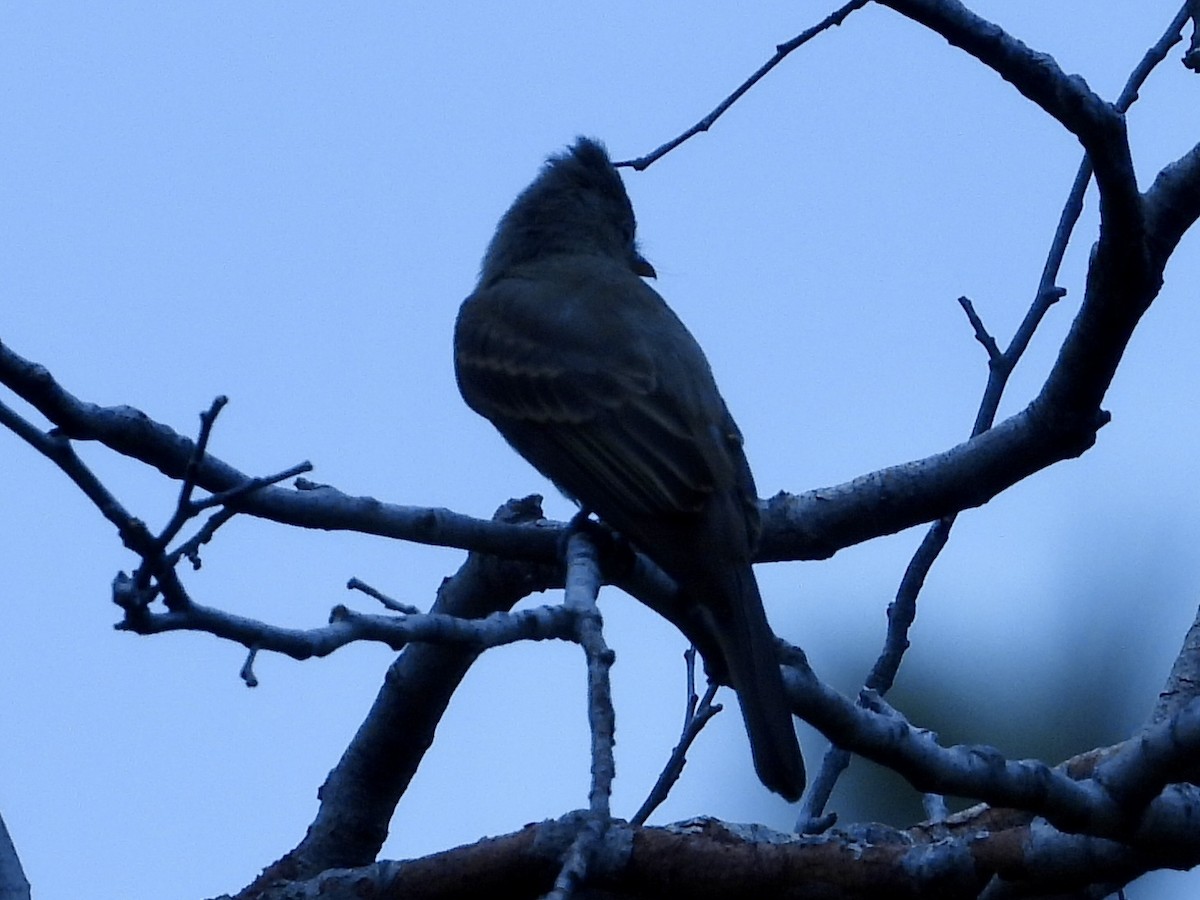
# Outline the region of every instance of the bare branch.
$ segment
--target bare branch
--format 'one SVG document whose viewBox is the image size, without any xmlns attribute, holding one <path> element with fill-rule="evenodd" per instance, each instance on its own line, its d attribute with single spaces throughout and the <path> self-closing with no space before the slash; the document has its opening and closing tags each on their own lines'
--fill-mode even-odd
<svg viewBox="0 0 1200 900">
<path fill-rule="evenodd" d="M 238 501 L 237 510 L 281 523 L 325 530 L 349 530 L 435 545 L 472 549 L 541 562 L 555 562 L 562 527 L 542 531 L 474 518 L 445 510 L 384 504 L 371 497 L 350 497 L 328 486 L 298 491 L 269 485 Z M 182 479 L 194 451 L 193 441 L 131 407 L 102 407 L 78 399 L 57 383 L 45 367 L 24 359 L 0 342 L 0 381 L 33 406 L 64 434 L 76 440 L 95 440 L 128 457 L 142 461 L 171 478 Z M 209 453 L 196 471 L 196 484 L 213 493 L 239 488 L 253 479 Z"/>
<path fill-rule="evenodd" d="M 926 578 L 938 556 L 948 540 L 955 517 L 947 517 L 933 524 L 927 532 L 907 567 L 894 599 L 887 608 L 887 629 L 883 648 L 864 682 L 864 689 L 881 696 L 891 689 L 905 653 L 909 647 L 908 632 L 916 618 L 917 600 Z M 831 826 L 835 820 L 823 814 L 838 779 L 851 762 L 851 753 L 846 749 L 832 743 L 823 757 L 820 769 L 801 805 L 796 826 L 798 833 L 819 834 Z"/>
<path fill-rule="evenodd" d="M 987 353 L 990 365 L 998 362 L 1002 356 L 994 338 L 987 330 L 969 298 L 964 295 L 958 298 L 958 302 L 963 309 L 974 331 L 975 337 L 984 348 Z"/>
<path fill-rule="evenodd" d="M 283 628 L 193 602 L 185 609 L 128 618 L 114 626 L 119 630 L 148 635 L 177 631 L 203 632 L 256 649 L 281 653 L 297 660 L 324 657 L 353 642 L 378 642 L 398 651 L 414 641 L 466 644 L 480 650 L 524 640 L 574 639 L 572 615 L 558 606 L 545 606 L 513 613 L 498 612 L 481 619 L 467 619 L 436 613 L 410 615 L 398 617 L 357 613 L 341 605 L 333 607 L 328 626 L 310 629 Z"/>
<path fill-rule="evenodd" d="M 729 826 L 712 819 L 698 819 L 665 827 L 639 827 L 616 824 L 608 831 L 595 873 L 610 894 L 628 898 L 830 895 L 830 885 L 846 886 L 841 896 L 853 898 L 938 896 L 960 898 L 979 897 L 990 882 L 1028 888 L 1024 893 L 996 890 L 988 898 L 1031 896 L 1036 886 L 1054 885 L 1063 897 L 1096 882 L 1108 882 L 1118 888 L 1149 869 L 1166 866 L 1186 868 L 1200 860 L 1200 835 L 1195 828 L 1181 827 L 1178 842 L 1148 850 L 1133 849 L 1109 840 L 1061 833 L 1038 819 L 916 827 L 904 831 L 877 824 L 839 835 L 797 839 Z M 281 900 L 298 896 L 341 898 L 361 895 L 418 896 L 431 900 L 461 897 L 466 884 L 474 895 L 533 899 L 542 896 L 578 827 L 578 813 L 560 819 L 529 825 L 519 831 L 416 860 L 376 862 L 356 869 L 327 872 L 306 883 L 270 887 L 257 896 L 264 900 Z M 1159 803 L 1160 819 L 1186 823 L 1200 817 L 1200 788 L 1173 788 Z"/>
<path fill-rule="evenodd" d="M 167 565 L 172 568 L 181 560 L 187 558 L 192 565 L 193 569 L 197 570 L 201 568 L 200 548 L 212 540 L 217 530 L 233 518 L 236 514 L 235 510 L 227 507 L 217 511 L 207 519 L 192 537 L 182 543 L 173 551 L 167 555 L 166 560 Z"/>
<path fill-rule="evenodd" d="M 1002 353 L 966 296 L 958 299 L 988 357 L 988 379 L 971 432 L 973 438 L 991 428 L 1008 381 L 1049 308 L 1066 293 L 1056 283 L 1066 249 L 1083 208 L 1083 199 L 1092 174 L 1092 165 L 1085 155 L 1064 204 L 1033 301 L 1006 350 Z M 864 683 L 866 688 L 884 694 L 890 689 L 909 644 L 907 635 L 916 615 L 917 598 L 931 568 L 948 541 L 957 514 L 941 517 L 930 527 L 906 569 L 895 598 L 887 609 L 888 627 L 883 650 Z M 822 766 L 802 804 L 796 830 L 806 833 L 819 833 L 832 825 L 834 819 L 821 815 L 841 773 L 848 767 L 852 756 L 845 750 L 831 745 L 822 759 Z M 1124 113 L 1136 99 L 1141 85 L 1178 39 L 1186 14 L 1186 8 L 1177 15 L 1159 40 L 1148 50 L 1129 77 L 1117 106 Z"/>
<path fill-rule="evenodd" d="M 1125 813 L 1127 821 L 1135 821 L 1145 807 L 1171 782 L 1189 780 L 1197 775 L 1197 750 L 1200 746 L 1200 700 L 1193 700 L 1183 705 L 1167 718 L 1145 729 L 1138 737 L 1125 743 L 1096 766 L 1094 779 L 1105 786 Z"/>
<path fill-rule="evenodd" d="M 1146 727 L 1160 723 L 1186 704 L 1200 696 L 1200 610 L 1183 640 L 1182 646 L 1175 660 L 1170 674 L 1160 694 Z"/>
<path fill-rule="evenodd" d="M 602 581 L 596 549 L 584 531 L 575 531 L 568 540 L 566 554 L 567 573 L 565 588 L 565 607 L 576 616 L 575 636 L 585 653 L 587 661 L 588 716 L 592 738 L 592 784 L 589 796 L 589 806 L 593 815 L 601 818 L 606 828 L 615 767 L 613 756 L 615 723 L 609 675 L 615 656 L 603 637 L 602 620 L 596 601 Z"/>
<path fill-rule="evenodd" d="M 203 461 L 216 419 L 220 412 L 228 402 L 228 398 L 222 394 L 214 399 L 209 409 L 200 415 L 201 424 L 196 443 L 192 450 L 185 469 L 175 513 L 158 538 L 159 549 L 165 549 L 168 544 L 179 532 L 187 521 L 196 514 L 192 509 L 191 496 L 196 486 L 195 479 L 199 465 Z"/>
<path fill-rule="evenodd" d="M 1158 175 L 1145 196 L 1147 227 L 1151 249 L 1163 267 L 1183 236 L 1200 216 L 1200 143 L 1180 159 L 1164 168 Z"/>
<path fill-rule="evenodd" d="M 865 6 L 869 0 L 851 0 L 816 25 L 809 28 L 792 39 L 777 46 L 775 54 L 704 118 L 680 135 L 646 155 L 635 159 L 614 163 L 618 167 L 631 167 L 638 171 L 642 171 L 680 145 L 699 133 L 705 132 L 739 99 L 789 54 L 822 32 L 834 26 L 840 26 L 850 13 Z"/>
<path fill-rule="evenodd" d="M 2 818 L 0 818 L 0 896 L 6 900 L 30 900 L 30 886 L 9 833 Z"/>
<path fill-rule="evenodd" d="M 763 510 L 763 532 L 756 557 L 759 562 L 827 558 L 839 549 L 986 503 L 1009 486 L 1054 463 L 1080 455 L 1093 445 L 1097 431 L 1109 418 L 1098 410 L 1066 409 L 1064 415 L 1053 414 L 1043 403 L 1031 405 L 988 431 L 937 455 L 866 474 L 843 484 L 795 495 L 780 493 L 770 499 Z"/>
<path fill-rule="evenodd" d="M 93 503 L 105 518 L 116 527 L 125 545 L 141 546 L 149 540 L 149 534 L 107 489 L 75 453 L 68 440 L 60 434 L 43 432 L 0 401 L 0 423 L 16 434 L 59 467 Z"/>
<path fill-rule="evenodd" d="M 238 675 L 243 681 L 247 687 L 253 688 L 258 686 L 259 682 L 253 670 L 253 665 L 256 659 L 258 648 L 253 645 L 249 647 L 246 659 Z"/>
<path fill-rule="evenodd" d="M 434 738 L 434 733 L 451 697 L 479 653 L 472 645 L 410 644 L 389 668 L 371 710 L 320 790 L 320 809 L 301 842 L 242 893 L 251 894 L 278 879 L 308 878 L 330 868 L 366 865 L 377 856 L 398 802 Z M 535 567 L 473 552 L 455 575 L 443 581 L 431 612 L 474 619 L 508 609 L 527 594 L 562 582 L 561 566 Z M 542 512 L 536 501 L 512 501 L 497 512 L 497 519 L 511 528 L 535 531 Z"/>
<path fill-rule="evenodd" d="M 615 658 L 603 636 L 602 619 L 595 601 L 602 583 L 597 550 L 584 529 L 577 527 L 566 542 L 566 565 L 565 606 L 574 616 L 575 636 L 584 650 L 587 662 L 588 714 L 591 738 L 592 777 L 589 793 L 589 807 L 555 880 L 554 886 L 547 896 L 548 900 L 569 900 L 586 881 L 611 823 L 610 802 L 615 771 L 613 752 L 615 729 L 615 715 L 612 702 L 609 673 Z M 575 524 L 582 525 L 586 516 L 579 516 Z"/>
<path fill-rule="evenodd" d="M 845 484 L 796 495 L 777 494 L 764 508 L 763 533 L 755 560 L 768 561 L 827 558 L 841 548 L 982 504 L 1035 471 L 1086 451 L 1106 417 L 1095 409 L 1050 409 L 1044 403 L 1022 411 L 985 434 L 942 453 L 868 474 Z M 386 504 L 370 497 L 350 497 L 327 485 L 299 491 L 268 485 L 237 501 L 237 511 L 299 527 L 355 531 L 434 545 L 459 547 L 537 562 L 554 562 L 564 526 L 553 522 L 531 528 L 481 520 L 444 510 Z M 81 439 L 99 440 L 113 450 L 153 466 L 171 477 L 183 477 L 193 442 L 130 407 L 103 408 L 79 400 L 58 385 L 44 367 L 27 361 L 0 343 L 0 380 L 65 431 Z M 213 492 L 234 489 L 252 479 L 208 453 L 197 474 L 197 484 Z M 1088 382 L 1089 394 L 1101 392 L 1103 385 Z M 1079 377 L 1099 377 L 1091 365 Z M 1127 341 L 1134 322 L 1129 322 L 1120 340 Z M 639 556 L 639 571 L 645 574 L 648 563 Z"/>
<path fill-rule="evenodd" d="M 634 825 L 643 825 L 657 807 L 664 801 L 682 773 L 688 751 L 706 724 L 723 709 L 722 705 L 713 702 L 720 685 L 710 683 L 703 697 L 698 699 L 694 690 L 694 678 L 696 651 L 692 646 L 685 653 L 688 676 L 688 695 L 682 734 L 663 769 L 647 797 L 630 821 Z"/>
<path fill-rule="evenodd" d="M 1191 15 L 1195 0 L 1186 0 L 1158 41 L 1149 48 L 1131 74 L 1116 103 L 1117 109 L 1122 112 L 1127 111 L 1137 99 L 1141 88 L 1155 67 L 1166 58 L 1171 48 L 1182 41 L 1182 31 Z"/>
<path fill-rule="evenodd" d="M 1189 0 L 1185 5 L 1189 16 L 1192 20 L 1193 26 L 1193 33 L 1189 48 L 1183 60 L 1185 67 L 1196 72 L 1200 72 L 1200 0 Z"/>
<path fill-rule="evenodd" d="M 1087 151 L 1095 168 L 1102 199 L 1108 198 L 1112 214 L 1135 218 L 1139 217 L 1136 184 L 1122 117 L 1116 109 L 1093 92 L 1081 76 L 1065 74 L 1051 56 L 1033 50 L 995 24 L 975 14 L 957 0 L 878 0 L 882 4 L 927 27 L 992 69 L 1076 136 Z"/>
<path fill-rule="evenodd" d="M 347 589 L 359 591 L 377 600 L 386 608 L 394 612 L 406 614 L 418 614 L 422 611 L 417 607 L 397 601 L 379 591 L 355 577 L 351 577 L 346 585 Z"/>
<path fill-rule="evenodd" d="M 1107 766 L 1102 760 L 1095 768 L 1095 779 L 1079 780 L 1080 771 L 1062 766 L 1053 768 L 1037 760 L 1008 761 L 994 748 L 978 745 L 940 746 L 932 733 L 912 727 L 897 713 L 874 701 L 872 710 L 858 706 L 817 680 L 802 653 L 793 648 L 783 672 L 794 711 L 816 726 L 834 743 L 896 771 L 920 791 L 978 798 L 991 805 L 1022 810 L 1042 816 L 1059 830 L 1125 841 L 1140 847 L 1168 839 L 1171 824 L 1154 811 L 1161 795 L 1145 806 L 1144 801 L 1178 777 L 1200 750 L 1200 700 L 1145 734 L 1104 755 L 1117 761 Z"/>
</svg>

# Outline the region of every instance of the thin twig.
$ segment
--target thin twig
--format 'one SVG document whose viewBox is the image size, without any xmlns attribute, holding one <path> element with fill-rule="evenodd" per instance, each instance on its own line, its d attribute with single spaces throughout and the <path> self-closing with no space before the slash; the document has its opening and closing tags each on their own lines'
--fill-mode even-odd
<svg viewBox="0 0 1200 900">
<path fill-rule="evenodd" d="M 197 501 L 187 501 L 185 506 L 178 506 L 172 521 L 179 517 L 181 524 L 206 509 L 218 506 L 222 507 L 208 519 L 194 535 L 163 557 L 163 566 L 167 568 L 174 567 L 182 558 L 187 558 L 196 570 L 201 568 L 201 560 L 199 554 L 200 547 L 211 541 L 218 529 L 236 515 L 238 511 L 231 504 L 257 490 L 277 483 L 312 469 L 311 463 L 304 461 L 274 475 L 251 478 L 241 485 Z"/>
<path fill-rule="evenodd" d="M 164 549 L 179 532 L 183 526 L 195 513 L 191 511 L 191 497 L 196 486 L 196 479 L 200 466 L 204 459 L 213 428 L 217 417 L 228 401 L 227 395 L 218 395 L 208 409 L 200 414 L 200 429 L 184 474 L 174 514 L 157 539 L 160 550 Z"/>
<path fill-rule="evenodd" d="M 1182 31 L 1189 19 L 1195 17 L 1200 17 L 1200 0 L 1185 0 L 1180 9 L 1157 42 L 1149 48 L 1132 72 L 1116 102 L 1117 109 L 1125 113 L 1137 99 L 1140 89 L 1151 73 L 1167 56 L 1172 47 L 1183 40 Z M 1200 27 L 1199 22 L 1194 24 L 1194 28 Z M 1193 45 L 1196 39 L 1195 31 L 1193 37 Z"/>
<path fill-rule="evenodd" d="M 200 415 L 201 426 L 186 465 L 176 506 L 170 518 L 158 535 L 134 549 L 142 559 L 129 584 L 118 579 L 114 586 L 114 600 L 143 627 L 147 608 L 160 591 L 169 611 L 180 614 L 192 604 L 174 569 L 181 559 L 187 558 L 195 570 L 201 567 L 199 548 L 210 540 L 218 529 L 234 516 L 232 504 L 254 492 L 312 469 L 306 460 L 274 475 L 253 477 L 199 501 L 192 500 L 199 472 L 206 459 L 206 451 L 217 416 L 229 401 L 223 394 L 214 400 L 209 409 Z M 186 523 L 206 509 L 224 507 L 208 519 L 195 535 L 170 553 L 165 550 Z"/>
<path fill-rule="evenodd" d="M 77 455 L 69 438 L 57 431 L 47 434 L 30 423 L 5 404 L 0 403 L 0 423 L 11 430 L 57 465 L 97 507 L 107 520 L 115 525 L 124 545 L 142 558 L 161 560 L 162 554 L 155 538 L 140 519 L 132 516 Z M 146 607 L 161 592 L 169 609 L 180 609 L 189 602 L 186 593 L 174 572 L 168 569 L 154 588 L 136 578 L 130 579 L 121 572 L 114 581 L 113 600 L 125 610 L 127 619 L 139 618 Z"/>
<path fill-rule="evenodd" d="M 360 591 L 381 603 L 386 609 L 403 614 L 419 614 L 422 610 L 412 605 L 403 603 L 384 594 L 356 577 L 351 577 L 346 585 L 347 589 Z"/>
<path fill-rule="evenodd" d="M 124 544 L 136 550 L 139 544 L 149 545 L 151 539 L 143 524 L 134 518 L 76 454 L 69 439 L 58 433 L 45 433 L 0 401 L 0 424 L 12 431 L 60 468 L 94 504 L 105 518 L 116 526 Z"/>
<path fill-rule="evenodd" d="M 731 94 L 706 116 L 686 131 L 650 153 L 639 158 L 616 163 L 616 167 L 630 167 L 638 171 L 642 171 L 674 149 L 697 134 L 705 132 L 742 96 L 793 51 L 822 32 L 834 26 L 839 26 L 850 13 L 866 5 L 871 0 L 853 0 L 828 16 L 818 24 L 811 27 L 790 40 L 777 46 L 775 54 L 748 78 Z"/>
<path fill-rule="evenodd" d="M 697 698 L 694 688 L 695 680 L 694 676 L 696 652 L 694 648 L 690 648 L 684 653 L 688 672 L 688 695 L 684 722 L 681 736 L 647 797 L 630 821 L 635 827 L 644 824 L 657 807 L 665 800 L 684 769 L 687 753 L 706 724 L 723 709 L 723 705 L 712 702 L 719 688 L 715 683 L 709 683 L 703 698 Z"/>
<path fill-rule="evenodd" d="M 988 355 L 989 362 L 993 362 L 1001 358 L 1002 354 L 994 338 L 986 328 L 976 312 L 970 299 L 964 295 L 959 297 L 958 301 L 968 318 L 974 330 L 976 338 L 985 349 Z"/>
<path fill-rule="evenodd" d="M 575 617 L 577 639 L 584 651 L 587 662 L 588 714 L 591 737 L 592 776 L 589 794 L 589 809 L 546 900 L 567 900 L 586 880 L 593 857 L 599 848 L 611 822 L 610 802 L 615 770 L 614 752 L 615 714 L 612 702 L 609 672 L 616 658 L 603 637 L 602 620 L 596 602 L 602 580 L 597 549 L 584 528 L 576 528 L 568 539 L 566 549 L 567 570 L 564 605 Z"/>
<path fill-rule="evenodd" d="M 1200 72 L 1200 0 L 1190 0 L 1185 5 L 1189 16 L 1193 21 L 1193 33 L 1191 42 L 1183 60 L 1185 67 L 1196 72 Z"/>
<path fill-rule="evenodd" d="M 236 515 L 236 510 L 226 507 L 217 511 L 206 520 L 193 536 L 179 546 L 167 556 L 167 565 L 172 567 L 184 558 L 188 559 L 194 570 L 199 570 L 201 566 L 200 547 L 211 541 L 218 529 Z"/>
<path fill-rule="evenodd" d="M 264 487 L 274 485 L 306 472 L 313 471 L 313 464 L 306 460 L 295 464 L 273 475 L 252 477 L 243 483 L 190 504 L 193 511 L 198 511 L 216 506 L 228 505 Z"/>
<path fill-rule="evenodd" d="M 257 687 L 259 683 L 253 669 L 253 666 L 259 649 L 257 645 L 251 645 L 248 649 L 247 657 L 239 673 L 239 675 L 247 687 L 252 688 Z"/>
</svg>

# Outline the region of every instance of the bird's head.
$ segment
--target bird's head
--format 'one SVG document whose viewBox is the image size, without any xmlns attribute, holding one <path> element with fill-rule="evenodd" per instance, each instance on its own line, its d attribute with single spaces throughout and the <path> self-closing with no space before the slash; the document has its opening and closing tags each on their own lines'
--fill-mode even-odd
<svg viewBox="0 0 1200 900">
<path fill-rule="evenodd" d="M 488 249 L 481 268 L 481 284 L 500 277 L 514 267 L 558 255 L 602 255 L 626 265 L 639 276 L 654 277 L 654 270 L 637 250 L 635 216 L 624 186 L 603 145 L 597 140 L 581 137 L 563 153 L 550 157 L 536 179 L 517 198 L 504 216 Z"/>
</svg>

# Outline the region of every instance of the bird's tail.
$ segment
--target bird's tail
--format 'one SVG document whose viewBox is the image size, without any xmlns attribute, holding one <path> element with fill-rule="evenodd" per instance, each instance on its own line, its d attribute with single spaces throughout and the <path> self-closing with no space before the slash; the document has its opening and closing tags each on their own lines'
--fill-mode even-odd
<svg viewBox="0 0 1200 900">
<path fill-rule="evenodd" d="M 688 592 L 706 624 L 706 629 L 724 657 L 725 673 L 737 693 L 750 744 L 755 770 L 764 785 L 790 801 L 799 800 L 806 783 L 805 770 L 775 649 L 775 637 L 769 626 L 752 569 L 747 565 L 730 567 L 700 584 L 688 584 Z"/>
</svg>

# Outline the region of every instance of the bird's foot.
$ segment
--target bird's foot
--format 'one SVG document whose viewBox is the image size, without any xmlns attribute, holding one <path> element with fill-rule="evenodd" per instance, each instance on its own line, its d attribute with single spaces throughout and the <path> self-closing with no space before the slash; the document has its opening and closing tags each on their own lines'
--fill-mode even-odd
<svg viewBox="0 0 1200 900">
<path fill-rule="evenodd" d="M 617 580 L 632 569 L 635 559 L 635 550 L 627 540 L 604 523 L 592 518 L 589 510 L 581 509 L 570 520 L 559 541 L 559 557 L 565 558 L 566 546 L 571 536 L 578 532 L 586 535 L 595 546 L 601 569 L 606 574 L 606 580 Z"/>
</svg>

